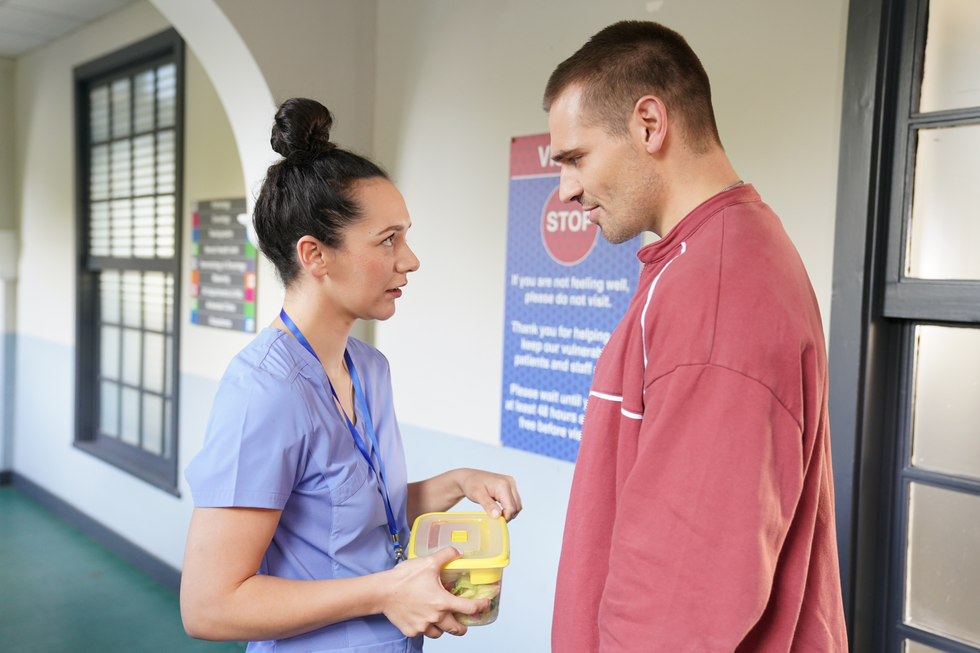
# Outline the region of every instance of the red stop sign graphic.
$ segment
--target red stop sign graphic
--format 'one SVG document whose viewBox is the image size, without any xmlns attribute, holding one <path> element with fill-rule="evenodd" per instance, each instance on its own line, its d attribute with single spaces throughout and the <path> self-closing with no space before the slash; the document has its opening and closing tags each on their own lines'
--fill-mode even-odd
<svg viewBox="0 0 980 653">
<path fill-rule="evenodd" d="M 574 265 L 579 263 L 589 255 L 595 246 L 599 231 L 598 227 L 589 221 L 579 202 L 564 204 L 559 198 L 557 186 L 548 197 L 541 216 L 541 234 L 545 249 L 556 262 L 563 265 Z"/>
</svg>

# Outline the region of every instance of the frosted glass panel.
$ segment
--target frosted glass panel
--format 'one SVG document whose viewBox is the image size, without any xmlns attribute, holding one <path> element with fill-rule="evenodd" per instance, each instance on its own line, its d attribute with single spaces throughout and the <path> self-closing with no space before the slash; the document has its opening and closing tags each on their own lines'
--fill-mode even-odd
<svg viewBox="0 0 980 653">
<path fill-rule="evenodd" d="M 102 326 L 100 332 L 100 375 L 105 378 L 118 380 L 120 376 L 120 331 L 118 327 L 112 326 Z"/>
<path fill-rule="evenodd" d="M 156 163 L 157 183 L 157 193 L 162 194 L 175 193 L 175 135 L 173 131 L 165 131 L 157 133 L 157 159 Z"/>
<path fill-rule="evenodd" d="M 136 138 L 133 142 L 133 158 L 134 180 L 133 195 L 152 195 L 155 188 L 155 175 L 154 171 L 155 153 L 155 140 L 154 135 L 148 134 Z"/>
<path fill-rule="evenodd" d="M 153 69 L 135 76 L 134 122 L 134 133 L 140 133 L 154 129 L 154 98 L 155 76 Z"/>
<path fill-rule="evenodd" d="M 980 280 L 980 209 L 976 199 L 976 184 L 980 176 L 980 124 L 956 127 L 919 130 L 918 135 L 906 272 L 907 277 L 930 279 L 959 279 Z"/>
<path fill-rule="evenodd" d="M 134 199 L 133 242 L 134 256 L 138 258 L 154 258 L 154 234 L 155 230 L 154 201 L 152 197 Z"/>
<path fill-rule="evenodd" d="M 90 212 L 90 252 L 92 256 L 104 257 L 110 255 L 111 251 L 111 225 L 109 204 L 105 202 L 98 202 L 91 205 Z"/>
<path fill-rule="evenodd" d="M 129 78 L 125 78 L 114 81 L 111 86 L 112 123 L 112 137 L 117 138 L 129 136 L 131 132 L 131 86 Z"/>
<path fill-rule="evenodd" d="M 977 78 L 977 72 L 980 68 L 980 3 L 975 0 L 930 0 L 922 86 L 920 97 L 920 112 L 927 112 L 980 106 L 980 85 Z"/>
<path fill-rule="evenodd" d="M 143 435 L 142 446 L 146 451 L 159 455 L 164 451 L 163 439 L 163 418 L 164 402 L 162 398 L 154 395 L 143 394 Z"/>
<path fill-rule="evenodd" d="M 140 331 L 129 329 L 124 329 L 122 336 L 122 380 L 127 384 L 135 386 L 139 386 L 141 380 L 142 346 L 142 335 Z"/>
<path fill-rule="evenodd" d="M 110 207 L 111 241 L 111 253 L 113 257 L 124 258 L 130 258 L 132 254 L 132 200 L 124 199 L 111 202 Z"/>
<path fill-rule="evenodd" d="M 909 640 L 905 640 L 904 653 L 943 653 L 943 652 L 923 644 Z"/>
<path fill-rule="evenodd" d="M 144 333 L 144 342 L 143 388 L 147 390 L 160 393 L 164 393 L 164 382 L 165 378 L 164 367 L 166 358 L 165 345 L 166 347 L 165 336 L 160 334 Z"/>
<path fill-rule="evenodd" d="M 129 444 L 138 445 L 140 438 L 140 395 L 139 391 L 129 388 L 123 387 L 121 393 L 121 429 L 120 438 Z"/>
<path fill-rule="evenodd" d="M 911 489 L 907 560 L 907 576 L 905 621 L 911 625 L 968 642 L 980 646 L 980 518 L 980 497 L 912 482 Z"/>
<path fill-rule="evenodd" d="M 132 141 L 128 139 L 113 142 L 111 146 L 111 173 L 110 177 L 111 187 L 111 194 L 112 198 L 129 197 L 132 193 Z"/>
<path fill-rule="evenodd" d="M 173 275 L 167 275 L 166 278 L 165 302 L 166 308 L 166 325 L 168 334 L 173 332 L 172 327 L 174 320 L 174 279 Z"/>
<path fill-rule="evenodd" d="M 154 258 L 155 202 L 154 197 L 142 197 L 134 200 L 133 231 L 133 253 L 136 258 Z"/>
<path fill-rule="evenodd" d="M 122 307 L 123 319 L 123 323 L 128 326 L 137 327 L 142 326 L 142 280 L 141 273 L 137 271 L 124 271 L 122 274 L 122 291 L 123 303 Z"/>
<path fill-rule="evenodd" d="M 100 86 L 90 91 L 90 135 L 92 142 L 101 142 L 109 139 L 109 90 L 108 86 Z"/>
<path fill-rule="evenodd" d="M 94 201 L 109 199 L 110 179 L 110 158 L 108 145 L 100 145 L 92 148 L 91 154 L 90 171 L 90 199 Z"/>
<path fill-rule="evenodd" d="M 113 382 L 102 381 L 100 388 L 100 429 L 103 434 L 115 437 L 119 437 L 119 386 Z"/>
<path fill-rule="evenodd" d="M 161 272 L 145 272 L 144 277 L 144 324 L 145 328 L 161 332 L 166 331 L 166 275 Z"/>
<path fill-rule="evenodd" d="M 157 69 L 157 91 L 158 113 L 158 129 L 175 125 L 176 107 L 176 73 L 174 64 L 168 64 Z"/>
<path fill-rule="evenodd" d="M 102 322 L 114 323 L 118 324 L 120 320 L 121 282 L 121 276 L 119 271 L 108 270 L 100 273 L 101 314 L 100 318 Z"/>
<path fill-rule="evenodd" d="M 920 325 L 916 327 L 916 344 L 912 465 L 944 473 L 980 477 L 980 329 L 971 329 Z"/>
<path fill-rule="evenodd" d="M 173 258 L 175 254 L 175 199 L 173 195 L 165 195 L 157 198 L 156 241 L 157 250 L 156 255 L 160 258 Z"/>
</svg>

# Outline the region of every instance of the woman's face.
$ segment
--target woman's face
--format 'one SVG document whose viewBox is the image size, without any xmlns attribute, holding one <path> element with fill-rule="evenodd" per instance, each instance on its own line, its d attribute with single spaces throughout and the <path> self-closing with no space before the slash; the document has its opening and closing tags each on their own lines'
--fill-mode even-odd
<svg viewBox="0 0 980 653">
<path fill-rule="evenodd" d="M 419 261 L 407 244 L 406 237 L 411 221 L 402 195 L 389 180 L 379 178 L 362 181 L 355 186 L 355 194 L 363 213 L 363 218 L 344 232 L 344 245 L 334 251 L 328 274 L 335 300 L 340 308 L 354 318 L 386 320 L 395 313 L 395 300 L 403 294 L 401 288 L 407 284 L 407 274 L 418 269 Z"/>
</svg>

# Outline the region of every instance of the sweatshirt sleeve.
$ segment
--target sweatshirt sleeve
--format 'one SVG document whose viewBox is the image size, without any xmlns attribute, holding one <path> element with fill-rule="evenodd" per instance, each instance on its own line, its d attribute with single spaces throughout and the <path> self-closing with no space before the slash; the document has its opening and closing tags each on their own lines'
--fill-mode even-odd
<svg viewBox="0 0 980 653">
<path fill-rule="evenodd" d="M 802 432 L 798 423 L 766 386 L 737 372 L 713 365 L 685 365 L 651 383 L 646 390 L 635 465 L 622 483 L 613 533 L 608 575 L 599 610 L 601 651 L 732 653 L 763 614 L 773 582 L 776 565 L 802 491 L 803 477 Z"/>
</svg>

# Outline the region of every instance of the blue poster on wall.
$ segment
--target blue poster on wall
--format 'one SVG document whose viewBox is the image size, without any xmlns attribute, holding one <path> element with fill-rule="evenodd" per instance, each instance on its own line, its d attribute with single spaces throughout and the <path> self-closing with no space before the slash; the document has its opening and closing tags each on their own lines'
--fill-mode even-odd
<svg viewBox="0 0 980 653">
<path fill-rule="evenodd" d="M 636 254 L 641 238 L 613 246 L 606 242 L 578 203 L 564 204 L 558 196 L 559 168 L 551 160 L 549 134 L 512 138 L 510 173 L 507 244 L 501 436 L 504 445 L 572 462 L 576 461 L 595 362 L 627 308 L 637 283 L 639 264 Z"/>
</svg>

